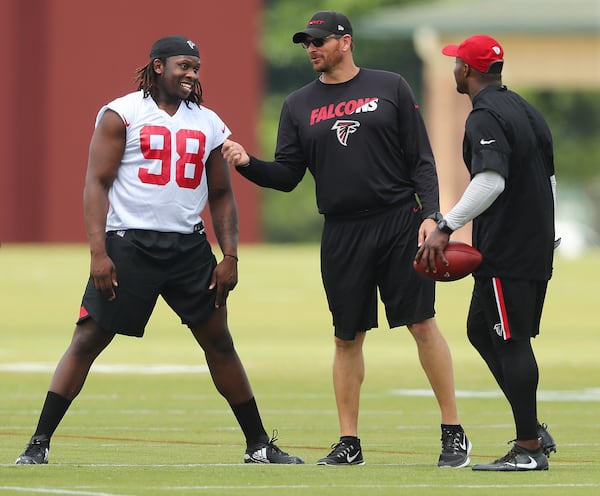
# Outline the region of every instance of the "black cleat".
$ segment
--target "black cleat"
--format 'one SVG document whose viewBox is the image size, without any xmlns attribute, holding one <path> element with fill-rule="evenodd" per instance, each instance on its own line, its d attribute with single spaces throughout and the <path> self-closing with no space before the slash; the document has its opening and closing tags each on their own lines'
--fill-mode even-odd
<svg viewBox="0 0 600 496">
<path fill-rule="evenodd" d="M 276 445 L 273 443 L 277 440 L 275 431 L 272 438 L 266 443 L 259 443 L 252 446 L 247 449 L 244 456 L 244 462 L 247 463 L 272 464 L 304 464 L 304 460 L 299 457 L 290 455 L 282 450 Z"/>
<path fill-rule="evenodd" d="M 341 440 L 336 444 L 332 445 L 332 450 L 326 457 L 322 458 L 315 463 L 318 465 L 340 466 L 345 465 L 363 465 L 365 464 L 359 439 L 357 437 L 356 441 L 345 439 L 347 440 Z"/>
<path fill-rule="evenodd" d="M 501 458 L 489 464 L 476 464 L 471 468 L 475 471 L 521 471 L 548 470 L 548 460 L 542 448 L 532 451 L 526 449 L 516 444 L 515 444 L 508 454 Z"/>
<path fill-rule="evenodd" d="M 33 436 L 23 452 L 16 460 L 15 464 L 24 464 L 28 465 L 43 464 L 48 464 L 49 444 L 49 438 L 45 435 L 40 435 L 36 436 Z"/>
<path fill-rule="evenodd" d="M 472 448 L 472 444 L 462 429 L 460 431 L 442 428 L 442 435 L 441 439 L 442 445 L 442 450 L 438 462 L 438 467 L 447 468 L 459 468 L 466 467 L 470 462 L 469 454 Z"/>
<path fill-rule="evenodd" d="M 557 453 L 556 444 L 553 438 L 550 434 L 547 429 L 548 426 L 545 424 L 539 424 L 537 432 L 541 448 L 548 459 L 552 452 Z"/>
</svg>

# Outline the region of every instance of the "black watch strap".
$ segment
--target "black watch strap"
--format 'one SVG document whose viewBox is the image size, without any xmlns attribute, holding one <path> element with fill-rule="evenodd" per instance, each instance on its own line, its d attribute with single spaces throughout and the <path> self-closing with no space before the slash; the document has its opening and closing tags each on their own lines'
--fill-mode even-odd
<svg viewBox="0 0 600 496">
<path fill-rule="evenodd" d="M 455 231 L 449 227 L 446 220 L 442 218 L 439 222 L 438 220 L 437 228 L 442 232 L 446 234 L 450 235 Z"/>
<path fill-rule="evenodd" d="M 437 211 L 427 216 L 426 219 L 431 219 L 439 223 L 442 219 L 443 221 L 443 214 L 442 216 L 441 212 Z"/>
</svg>

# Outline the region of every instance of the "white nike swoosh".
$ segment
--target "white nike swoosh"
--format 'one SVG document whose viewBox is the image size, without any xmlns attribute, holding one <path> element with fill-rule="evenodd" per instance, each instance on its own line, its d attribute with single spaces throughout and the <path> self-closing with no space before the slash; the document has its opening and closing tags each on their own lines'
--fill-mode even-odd
<svg viewBox="0 0 600 496">
<path fill-rule="evenodd" d="M 495 142 L 497 140 L 487 140 L 481 139 L 480 142 L 481 145 L 487 145 Z"/>
<path fill-rule="evenodd" d="M 515 468 L 530 469 L 534 469 L 538 466 L 535 460 L 530 457 L 528 457 L 530 461 L 527 463 L 520 463 L 508 464 L 514 466 Z"/>
<path fill-rule="evenodd" d="M 354 456 L 347 455 L 347 457 L 346 458 L 348 463 L 352 463 L 357 457 L 359 453 L 358 452 L 353 455 Z"/>
</svg>

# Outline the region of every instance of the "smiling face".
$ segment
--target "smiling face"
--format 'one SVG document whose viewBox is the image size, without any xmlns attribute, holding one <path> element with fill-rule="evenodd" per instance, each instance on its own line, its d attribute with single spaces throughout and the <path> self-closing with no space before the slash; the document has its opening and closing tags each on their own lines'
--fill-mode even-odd
<svg viewBox="0 0 600 496">
<path fill-rule="evenodd" d="M 169 57 L 164 62 L 157 58 L 153 62 L 153 66 L 154 70 L 158 76 L 157 81 L 158 94 L 156 96 L 160 102 L 175 104 L 188 98 L 198 81 L 198 73 L 200 66 L 200 58 L 189 55 L 178 55 Z"/>
</svg>

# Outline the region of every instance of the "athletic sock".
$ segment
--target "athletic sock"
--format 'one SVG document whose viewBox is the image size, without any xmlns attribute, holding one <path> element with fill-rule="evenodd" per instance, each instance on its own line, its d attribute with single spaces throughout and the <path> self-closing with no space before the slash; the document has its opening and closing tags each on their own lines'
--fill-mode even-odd
<svg viewBox="0 0 600 496">
<path fill-rule="evenodd" d="M 446 430 L 454 432 L 464 432 L 464 430 L 461 424 L 441 424 L 441 428 L 442 430 Z"/>
<path fill-rule="evenodd" d="M 267 443 L 269 438 L 264 428 L 256 402 L 254 397 L 245 403 L 239 405 L 231 406 L 233 412 L 245 436 L 247 447 L 250 447 L 259 443 Z"/>
<path fill-rule="evenodd" d="M 360 441 L 358 437 L 356 436 L 341 436 L 340 438 L 340 442 L 344 442 L 350 444 L 360 444 Z"/>
<path fill-rule="evenodd" d="M 40 416 L 36 430 L 34 435 L 45 435 L 50 439 L 56 429 L 64 416 L 70 405 L 71 401 L 58 394 L 51 391 L 48 391 Z"/>
</svg>

